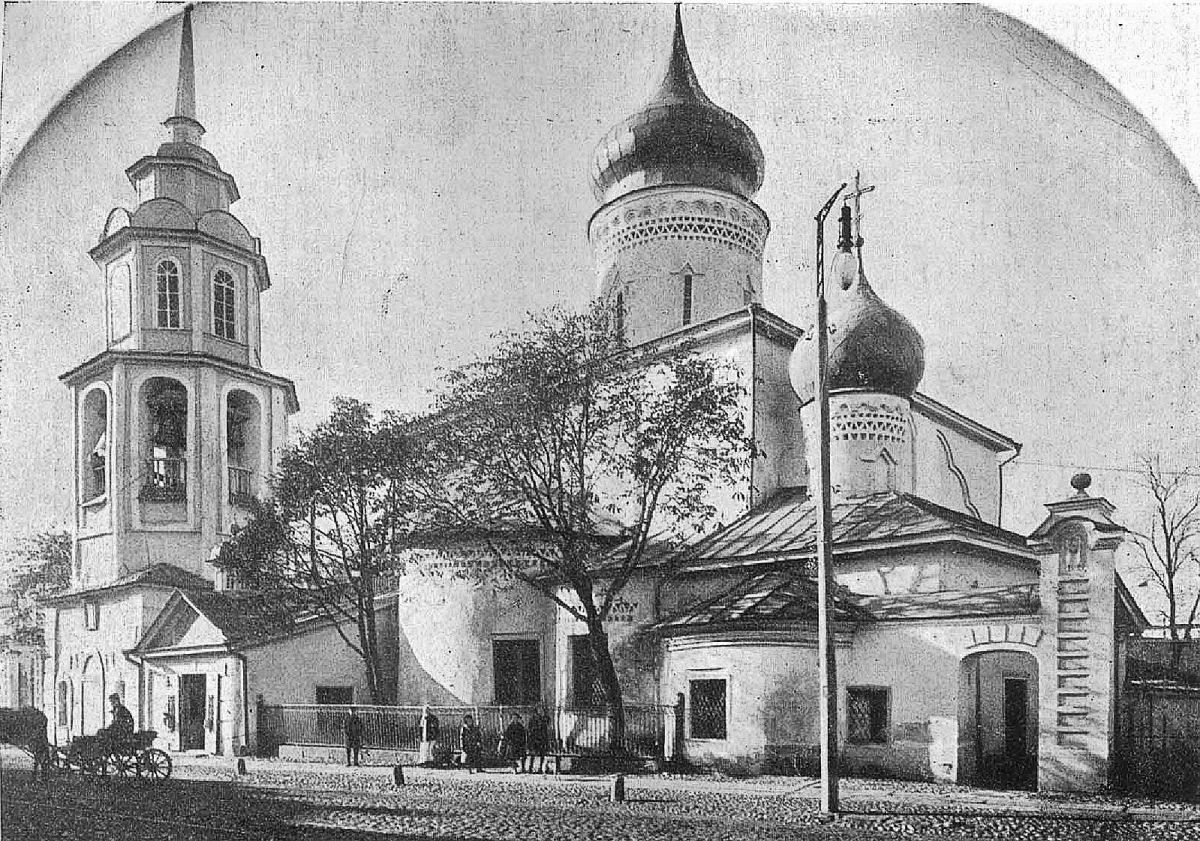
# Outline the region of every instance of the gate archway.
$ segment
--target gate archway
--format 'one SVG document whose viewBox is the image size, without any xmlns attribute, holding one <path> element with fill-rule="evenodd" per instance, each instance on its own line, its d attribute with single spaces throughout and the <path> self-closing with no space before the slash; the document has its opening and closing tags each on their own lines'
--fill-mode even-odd
<svg viewBox="0 0 1200 841">
<path fill-rule="evenodd" d="M 1036 658 L 1026 651 L 998 650 L 969 655 L 960 663 L 958 716 L 959 732 L 958 778 L 961 783 L 1002 788 L 1036 788 L 1038 739 L 1038 670 Z"/>
</svg>

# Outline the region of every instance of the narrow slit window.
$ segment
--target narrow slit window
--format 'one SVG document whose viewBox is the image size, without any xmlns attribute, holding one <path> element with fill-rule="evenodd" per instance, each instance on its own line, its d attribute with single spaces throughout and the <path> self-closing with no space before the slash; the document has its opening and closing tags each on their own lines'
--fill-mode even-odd
<svg viewBox="0 0 1200 841">
<path fill-rule="evenodd" d="M 615 300 L 613 316 L 614 320 L 614 327 L 615 335 L 620 339 L 624 339 L 625 335 L 625 307 L 623 293 L 617 293 Z"/>
<path fill-rule="evenodd" d="M 219 337 L 229 340 L 235 340 L 236 336 L 235 329 L 234 280 L 231 274 L 224 270 L 218 270 L 215 275 L 213 283 L 213 309 L 214 333 Z"/>
<path fill-rule="evenodd" d="M 156 272 L 156 304 L 157 316 L 156 323 L 157 327 L 175 329 L 180 328 L 180 281 L 179 270 L 174 262 L 164 260 L 157 265 Z"/>
<path fill-rule="evenodd" d="M 682 322 L 684 326 L 688 325 L 692 322 L 693 298 L 693 275 L 689 274 L 683 275 L 683 305 Z"/>
</svg>

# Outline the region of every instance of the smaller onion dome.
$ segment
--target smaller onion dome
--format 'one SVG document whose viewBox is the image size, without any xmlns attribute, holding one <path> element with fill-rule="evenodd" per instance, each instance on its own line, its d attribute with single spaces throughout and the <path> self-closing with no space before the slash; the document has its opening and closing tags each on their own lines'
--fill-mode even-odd
<svg viewBox="0 0 1200 841">
<path fill-rule="evenodd" d="M 916 390 L 924 373 L 924 343 L 916 328 L 901 314 L 884 303 L 870 286 L 851 248 L 849 208 L 843 208 L 842 235 L 831 275 L 840 280 L 828 320 L 829 334 L 827 372 L 830 393 L 849 390 L 884 393 L 909 399 Z M 810 333 L 797 344 L 790 361 L 790 376 L 793 387 L 803 406 L 815 398 L 817 339 Z"/>
<path fill-rule="evenodd" d="M 591 169 L 592 189 L 597 200 L 606 203 L 635 189 L 666 184 L 712 187 L 750 199 L 762 184 L 765 159 L 755 135 L 741 119 L 714 104 L 700 87 L 687 50 L 680 12 L 677 4 L 673 45 L 666 73 L 657 92 L 647 105 L 611 128 L 597 145 Z"/>
</svg>

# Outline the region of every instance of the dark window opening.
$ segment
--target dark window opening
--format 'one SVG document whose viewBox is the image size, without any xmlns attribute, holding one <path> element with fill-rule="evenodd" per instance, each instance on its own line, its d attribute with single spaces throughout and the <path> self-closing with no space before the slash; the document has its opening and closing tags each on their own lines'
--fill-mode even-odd
<svg viewBox="0 0 1200 841">
<path fill-rule="evenodd" d="M 614 322 L 614 332 L 618 339 L 624 339 L 625 335 L 625 309 L 623 293 L 617 293 L 615 300 L 613 316 Z"/>
<path fill-rule="evenodd" d="M 689 325 L 692 321 L 693 299 L 693 275 L 686 273 L 683 277 L 683 316 L 682 321 L 683 325 Z"/>
<path fill-rule="evenodd" d="M 570 639 L 570 649 L 572 665 L 572 704 L 577 707 L 603 706 L 605 702 L 603 687 L 587 635 L 573 635 Z"/>
<path fill-rule="evenodd" d="M 698 739 L 727 739 L 727 681 L 723 679 L 701 679 L 689 681 L 689 698 L 691 738 Z"/>
<path fill-rule="evenodd" d="M 160 501 L 178 501 L 186 498 L 187 466 L 186 462 L 187 414 L 187 391 L 178 383 L 169 379 L 157 378 L 150 383 L 147 404 L 151 433 L 149 445 L 150 453 L 146 469 L 146 481 L 140 494 L 141 498 Z"/>
<path fill-rule="evenodd" d="M 883 743 L 887 742 L 889 722 L 889 691 L 883 688 L 872 688 L 852 687 L 847 690 L 847 698 L 848 742 L 858 744 Z"/>
<path fill-rule="evenodd" d="M 318 686 L 316 689 L 316 696 L 315 703 L 319 705 L 349 705 L 353 703 L 353 687 L 345 686 Z"/>
<path fill-rule="evenodd" d="M 493 640 L 493 677 L 495 703 L 503 705 L 525 705 L 534 704 L 541 700 L 540 647 L 537 640 L 531 639 Z"/>
</svg>

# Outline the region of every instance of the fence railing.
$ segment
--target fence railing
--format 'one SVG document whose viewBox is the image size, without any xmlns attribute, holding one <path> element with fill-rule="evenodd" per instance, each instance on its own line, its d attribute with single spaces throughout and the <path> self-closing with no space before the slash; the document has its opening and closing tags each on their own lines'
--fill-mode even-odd
<svg viewBox="0 0 1200 841">
<path fill-rule="evenodd" d="M 149 458 L 147 462 L 146 479 L 140 494 L 142 499 L 165 501 L 178 501 L 186 499 L 187 461 L 182 458 Z"/>
<path fill-rule="evenodd" d="M 253 470 L 231 464 L 228 468 L 228 477 L 229 499 L 230 503 L 242 503 L 252 496 L 251 482 Z"/>
<path fill-rule="evenodd" d="M 258 711 L 258 737 L 260 752 L 272 753 L 282 745 L 339 746 L 344 745 L 344 725 L 350 705 L 261 705 Z M 594 756 L 612 755 L 611 722 L 606 708 L 549 707 L 548 747 L 554 752 Z M 460 752 L 460 729 L 464 715 L 471 715 L 482 731 L 485 755 L 496 755 L 503 732 L 515 714 L 527 725 L 535 707 L 531 706 L 429 706 L 428 713 L 437 719 L 437 749 L 442 752 Z M 618 753 L 646 759 L 659 759 L 674 756 L 676 744 L 677 707 L 666 705 L 625 705 L 625 735 L 616 749 Z M 363 747 L 417 752 L 421 746 L 423 706 L 375 706 L 353 705 L 363 723 Z"/>
</svg>

